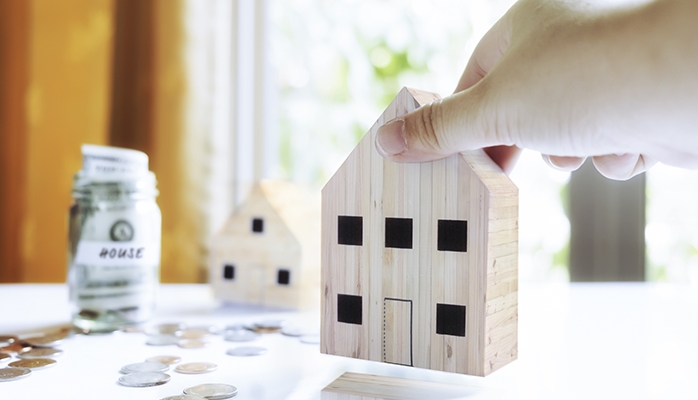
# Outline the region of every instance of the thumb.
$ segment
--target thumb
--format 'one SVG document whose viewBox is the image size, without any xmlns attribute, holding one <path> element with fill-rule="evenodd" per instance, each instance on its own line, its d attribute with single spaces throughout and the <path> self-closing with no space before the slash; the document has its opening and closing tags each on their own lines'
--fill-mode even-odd
<svg viewBox="0 0 698 400">
<path fill-rule="evenodd" d="M 479 84 L 474 87 L 426 105 L 412 112 L 390 121 L 378 129 L 375 143 L 377 151 L 385 158 L 397 162 L 416 162 L 440 159 L 461 151 L 481 148 L 495 145 L 508 144 L 497 140 L 493 133 L 497 131 L 485 129 L 487 113 L 483 108 L 484 103 L 476 93 Z"/>
</svg>

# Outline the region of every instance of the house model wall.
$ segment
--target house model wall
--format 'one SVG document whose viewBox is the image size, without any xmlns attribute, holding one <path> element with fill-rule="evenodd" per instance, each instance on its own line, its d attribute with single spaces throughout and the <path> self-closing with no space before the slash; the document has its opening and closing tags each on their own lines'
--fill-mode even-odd
<svg viewBox="0 0 698 400">
<path fill-rule="evenodd" d="M 438 95 L 404 88 L 397 96 L 322 190 L 322 316 L 321 349 L 323 353 L 437 370 L 484 376 L 517 358 L 518 218 L 518 189 L 483 151 L 466 152 L 433 162 L 404 164 L 387 161 L 378 154 L 374 146 L 376 131 L 383 123 L 438 99 Z"/>
<path fill-rule="evenodd" d="M 306 308 L 318 305 L 320 253 L 319 243 L 320 225 L 319 202 L 314 200 L 291 183 L 278 181 L 262 181 L 254 185 L 243 203 L 230 217 L 219 232 L 213 237 L 211 248 L 210 279 L 216 298 L 229 302 L 253 304 L 285 308 Z"/>
</svg>

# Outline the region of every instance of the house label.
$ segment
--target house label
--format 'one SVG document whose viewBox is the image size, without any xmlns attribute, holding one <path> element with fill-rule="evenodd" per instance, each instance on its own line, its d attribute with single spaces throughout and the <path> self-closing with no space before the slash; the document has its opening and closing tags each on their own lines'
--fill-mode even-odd
<svg viewBox="0 0 698 400">
<path fill-rule="evenodd" d="M 159 246 L 136 241 L 130 242 L 112 242 L 90 241 L 79 241 L 74 263 L 81 265 L 109 266 L 150 265 L 158 265 L 160 261 L 160 257 Z"/>
</svg>

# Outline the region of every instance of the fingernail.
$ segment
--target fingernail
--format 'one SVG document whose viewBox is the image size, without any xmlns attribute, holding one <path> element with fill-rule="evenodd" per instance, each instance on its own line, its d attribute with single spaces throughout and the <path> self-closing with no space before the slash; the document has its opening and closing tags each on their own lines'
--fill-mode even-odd
<svg viewBox="0 0 698 400">
<path fill-rule="evenodd" d="M 407 145 L 404 132 L 404 120 L 400 119 L 395 119 L 378 128 L 376 139 L 376 146 L 378 153 L 385 157 L 388 157 L 400 154 L 407 150 Z"/>
</svg>

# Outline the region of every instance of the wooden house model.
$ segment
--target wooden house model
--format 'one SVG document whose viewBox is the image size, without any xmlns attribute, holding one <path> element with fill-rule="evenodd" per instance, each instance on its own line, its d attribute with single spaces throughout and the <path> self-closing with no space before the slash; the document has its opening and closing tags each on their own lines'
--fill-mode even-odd
<svg viewBox="0 0 698 400">
<path fill-rule="evenodd" d="M 518 189 L 501 170 L 483 151 L 469 151 L 428 163 L 396 163 L 383 159 L 374 148 L 376 130 L 386 122 L 440 98 L 434 94 L 403 88 L 322 190 L 322 300 L 321 349 L 323 353 L 416 367 L 482 376 L 487 375 L 517 358 L 518 288 Z"/>
<path fill-rule="evenodd" d="M 211 246 L 210 279 L 216 298 L 228 302 L 255 304 L 274 307 L 299 309 L 318 305 L 320 251 L 319 246 L 320 223 L 319 202 L 314 202 L 307 194 L 291 183 L 279 181 L 261 181 L 254 185 L 244 202 L 233 213 L 221 229 L 213 238 Z"/>
</svg>

